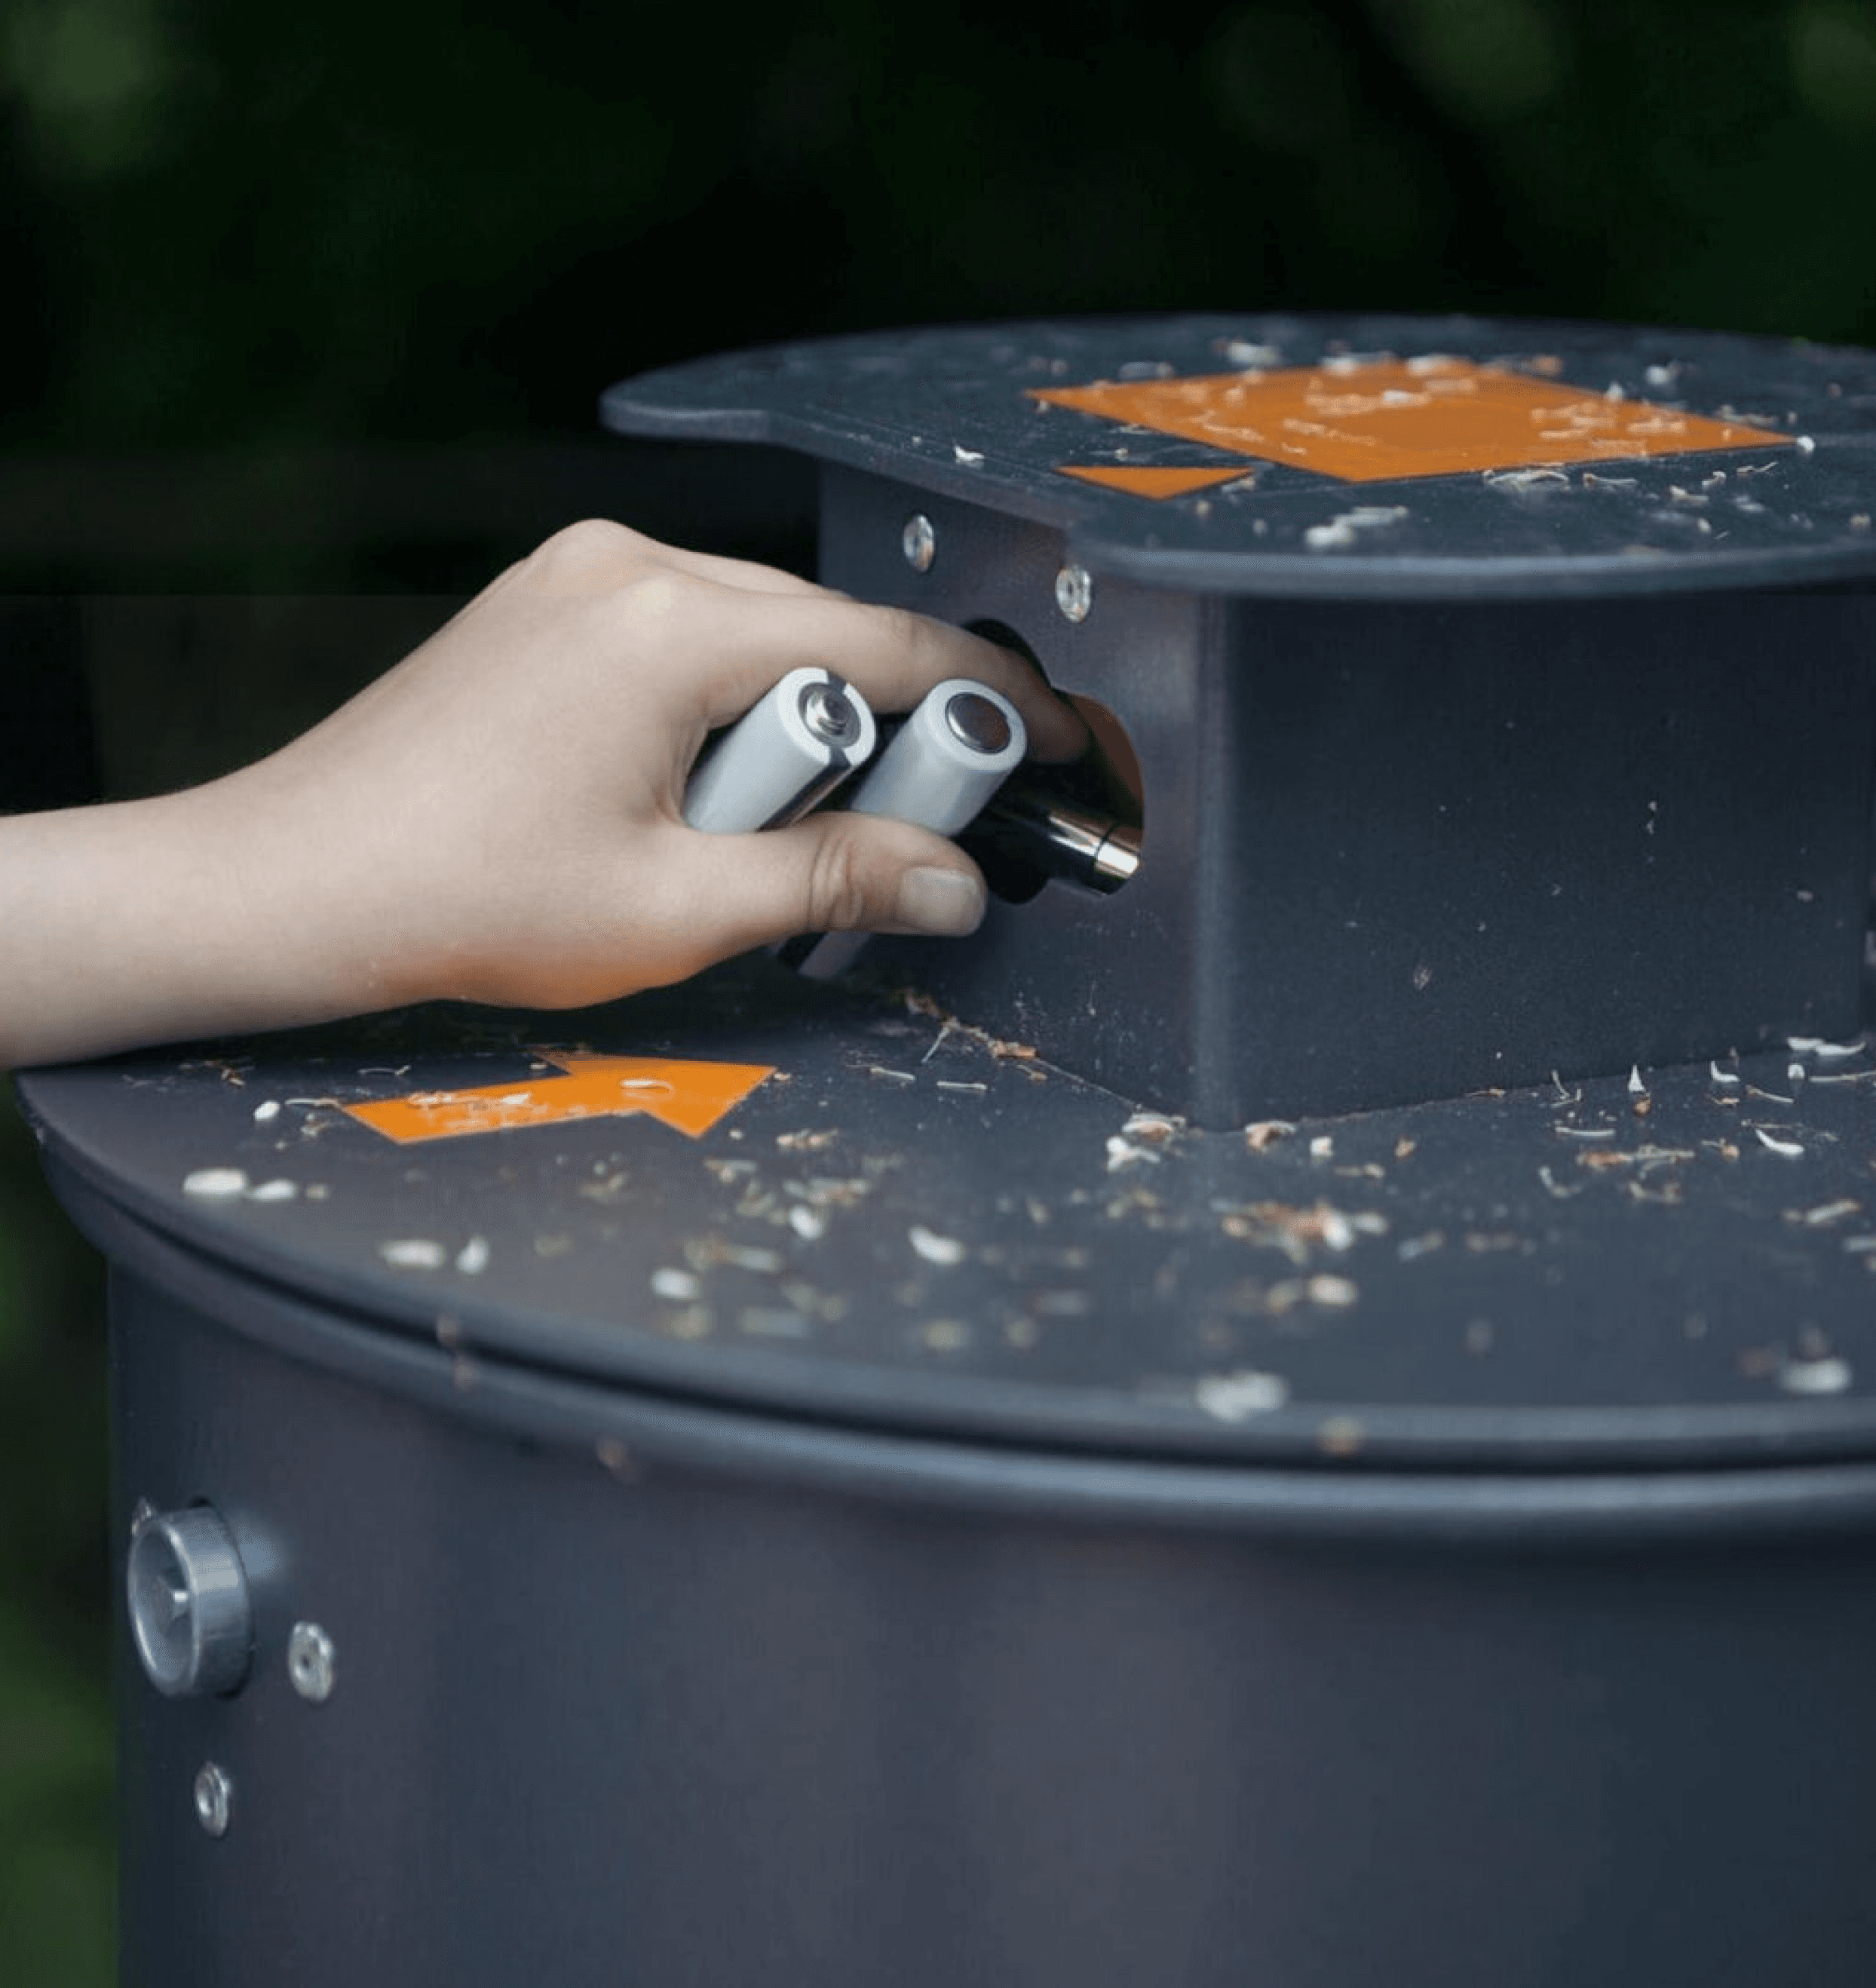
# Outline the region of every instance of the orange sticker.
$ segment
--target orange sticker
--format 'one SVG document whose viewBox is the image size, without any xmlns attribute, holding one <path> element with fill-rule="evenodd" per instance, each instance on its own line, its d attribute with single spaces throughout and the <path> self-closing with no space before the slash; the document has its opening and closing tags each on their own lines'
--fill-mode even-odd
<svg viewBox="0 0 1876 1988">
<path fill-rule="evenodd" d="M 1790 437 L 1741 421 L 1718 420 L 1452 357 L 1435 357 L 1137 381 L 1098 381 L 1080 387 L 1029 389 L 1034 397 L 1244 456 L 1289 464 L 1354 482 L 1790 444 Z M 1176 485 L 1157 491 L 1134 470 L 1063 464 L 1061 473 L 1118 485 L 1150 496 L 1181 494 Z"/>
<path fill-rule="evenodd" d="M 1139 466 L 1124 465 L 1058 465 L 1060 473 L 1156 500 L 1162 499 L 1235 480 L 1246 473 L 1241 465 L 1197 468 Z"/>
<path fill-rule="evenodd" d="M 535 1053 L 566 1073 L 560 1077 L 461 1090 L 436 1090 L 343 1107 L 349 1115 L 401 1144 L 598 1117 L 643 1114 L 695 1138 L 709 1129 L 773 1073 L 771 1067 L 542 1050 Z"/>
</svg>

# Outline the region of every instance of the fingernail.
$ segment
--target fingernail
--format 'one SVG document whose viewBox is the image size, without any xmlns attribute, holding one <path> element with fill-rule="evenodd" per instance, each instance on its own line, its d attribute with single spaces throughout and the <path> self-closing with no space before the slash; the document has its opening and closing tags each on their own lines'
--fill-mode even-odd
<svg viewBox="0 0 1876 1988">
<path fill-rule="evenodd" d="M 899 923 L 910 930 L 935 935 L 964 935 L 975 931 L 984 915 L 986 901 L 983 887 L 975 877 L 950 869 L 925 867 L 911 870 L 901 881 L 897 907 Z"/>
</svg>

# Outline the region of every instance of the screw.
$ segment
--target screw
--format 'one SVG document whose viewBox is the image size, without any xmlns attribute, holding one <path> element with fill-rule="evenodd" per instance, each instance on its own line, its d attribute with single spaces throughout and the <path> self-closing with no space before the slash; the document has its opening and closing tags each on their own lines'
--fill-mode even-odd
<svg viewBox="0 0 1876 1988">
<path fill-rule="evenodd" d="M 1068 565 L 1059 570 L 1055 585 L 1055 597 L 1060 612 L 1070 622 L 1078 624 L 1086 620 L 1092 607 L 1093 580 L 1086 570 L 1077 565 Z"/>
<path fill-rule="evenodd" d="M 908 519 L 902 532 L 901 549 L 908 563 L 916 571 L 921 573 L 929 571 L 935 560 L 937 545 L 935 528 L 928 516 L 918 512 Z"/>
<path fill-rule="evenodd" d="M 230 1823 L 233 1784 L 225 1770 L 211 1762 L 201 1767 L 194 1783 L 194 1800 L 198 1818 L 205 1832 L 217 1840 L 226 1834 Z"/>
<path fill-rule="evenodd" d="M 287 1657 L 289 1678 L 296 1692 L 310 1702 L 320 1703 L 329 1699 L 335 1684 L 336 1651 L 331 1639 L 319 1625 L 303 1621 L 295 1625 L 289 1635 Z"/>
</svg>

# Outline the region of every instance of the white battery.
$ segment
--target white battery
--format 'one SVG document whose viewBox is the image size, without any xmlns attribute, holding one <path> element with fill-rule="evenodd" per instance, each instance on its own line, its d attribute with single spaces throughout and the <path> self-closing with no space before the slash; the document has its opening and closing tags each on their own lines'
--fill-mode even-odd
<svg viewBox="0 0 1876 1988">
<path fill-rule="evenodd" d="M 921 702 L 864 778 L 849 805 L 850 812 L 891 816 L 952 837 L 970 823 L 1025 756 L 1027 735 L 1020 715 L 1011 702 L 988 686 L 960 678 L 941 682 Z M 830 978 L 847 969 L 864 946 L 867 934 L 851 932 L 826 935 L 802 961 L 799 969 L 808 977 Z"/>
<path fill-rule="evenodd" d="M 688 826 L 710 833 L 742 833 L 786 826 L 807 812 L 873 753 L 877 733 L 869 707 L 857 689 L 826 668 L 806 667 L 790 671 L 724 735 L 693 773 L 686 792 L 683 816 Z"/>
</svg>

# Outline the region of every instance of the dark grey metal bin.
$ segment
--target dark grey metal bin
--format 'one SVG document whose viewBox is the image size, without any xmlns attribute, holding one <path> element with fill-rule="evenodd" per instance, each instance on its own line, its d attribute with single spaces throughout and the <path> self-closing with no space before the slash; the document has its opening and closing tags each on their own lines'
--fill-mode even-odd
<svg viewBox="0 0 1876 1988">
<path fill-rule="evenodd" d="M 1645 461 L 1628 489 L 1443 471 L 1472 577 L 1416 546 L 1333 593 L 1322 560 L 1371 558 L 1393 516 L 1311 546 L 1306 532 L 1402 493 L 1337 498 L 1318 470 L 1139 500 L 1159 544 L 1116 549 L 1114 508 L 1053 521 L 974 417 L 966 358 L 995 339 L 1056 380 L 1179 379 L 1232 352 L 1362 363 L 1506 348 L 1506 327 L 1306 326 L 1249 320 L 989 333 L 908 350 L 947 414 L 925 495 L 939 558 L 921 573 L 895 496 L 867 523 L 867 465 L 845 458 L 830 486 L 830 558 L 895 598 L 941 575 L 945 611 L 1006 627 L 1127 731 L 1146 776 L 1141 874 L 1119 893 L 1000 904 L 944 1000 L 903 987 L 903 953 L 852 989 L 805 984 L 766 959 L 576 1017 L 436 1012 L 22 1077 L 61 1198 L 111 1262 L 117 1488 L 137 1626 L 174 1695 L 123 1658 L 125 1979 L 134 1983 L 607 1983 L 1455 1988 L 1863 1983 L 1876 1943 L 1864 1868 L 1876 1832 L 1876 1060 L 1857 1033 L 1875 658 L 1865 653 L 1873 362 L 1702 341 L 1634 347 L 1625 406 L 1709 367 L 1794 366 L 1815 391 L 1780 442 L 1697 456 L 1701 475 L 1774 458 L 1797 477 L 1749 559 L 1685 539 L 1688 561 L 1540 541 L 1608 495 L 1629 531 L 1702 487 L 1682 458 Z M 1519 1004 L 1511 939 L 1469 989 L 1462 932 L 1493 881 L 1542 957 L 1577 948 L 1587 984 L 1646 989 L 1690 1060 L 1607 1060 L 1600 1019 L 1553 1065 L 1548 983 Z M 1488 742 L 1533 707 L 1587 739 L 1557 676 L 1494 670 L 1489 642 L 1422 638 L 1522 601 L 1526 622 L 1611 698 L 1656 659 L 1648 722 L 1518 809 L 1555 755 Z M 1328 825 L 1381 795 L 1412 876 L 1324 979 L 1347 997 L 1307 1043 L 1230 884 L 1298 932 L 1330 928 L 1341 888 L 1384 874 L 1384 832 Z M 1308 1102 L 1367 1013 L 1397 1029 L 1396 1093 Z M 1721 996 L 1637 951 L 1651 905 L 1684 960 L 1716 957 L 1715 881 L 1751 904 Z M 1179 542 L 1225 516 L 1283 542 L 1267 597 L 1234 549 Z M 1316 715 L 1366 762 L 1284 758 L 1258 725 Z M 1445 759 L 1408 749 L 1445 658 L 1462 688 Z M 1678 635 L 1731 629 L 1737 667 L 1675 674 Z M 764 359 L 755 374 L 825 382 L 871 347 Z M 1131 436 L 1110 466 L 1198 471 L 1205 454 Z M 1125 628 L 1196 627 L 1196 647 L 1099 647 L 1114 604 Z M 1347 656 L 1325 634 L 1353 602 L 1395 651 Z M 1546 327 L 1526 356 L 1608 355 L 1618 335 Z M 1623 600 L 1665 634 L 1597 660 Z M 1282 628 L 1296 641 L 1292 685 L 1245 651 Z M 1570 864 L 1563 915 L 1530 874 L 1547 846 Z M 1009 529 L 958 495 L 982 471 L 1010 498 Z M 1057 576 L 1079 564 L 1093 589 L 1082 620 L 1056 607 Z M 1224 1026 L 1245 989 L 1280 1053 Z M 1456 807 L 1465 823 L 1442 887 L 1434 824 Z M 1207 1050 L 1185 1067 L 1164 1045 L 1197 1012 Z M 1256 836 L 1294 803 L 1312 827 L 1271 850 Z M 1444 1039 L 1411 1005 L 1455 978 Z M 1780 806 L 1746 784 L 1755 731 Z M 1180 713 L 1208 781 L 1180 786 Z M 1486 1081 L 1449 1096 L 1436 1080 L 1478 1057 Z M 1730 810 L 1699 780 L 1723 749 Z M 1345 706 L 1392 712 L 1378 740 Z"/>
</svg>

